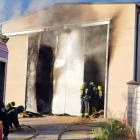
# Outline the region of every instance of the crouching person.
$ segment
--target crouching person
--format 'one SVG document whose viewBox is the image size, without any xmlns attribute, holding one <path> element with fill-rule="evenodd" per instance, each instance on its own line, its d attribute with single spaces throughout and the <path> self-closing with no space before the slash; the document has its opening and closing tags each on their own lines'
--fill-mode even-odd
<svg viewBox="0 0 140 140">
<path fill-rule="evenodd" d="M 23 106 L 20 106 L 16 107 L 11 107 L 7 110 L 7 114 L 9 118 L 9 120 L 10 128 L 13 129 L 13 123 L 16 129 L 20 129 L 21 127 L 18 120 L 18 114 L 23 112 L 24 111 L 24 107 Z"/>
</svg>

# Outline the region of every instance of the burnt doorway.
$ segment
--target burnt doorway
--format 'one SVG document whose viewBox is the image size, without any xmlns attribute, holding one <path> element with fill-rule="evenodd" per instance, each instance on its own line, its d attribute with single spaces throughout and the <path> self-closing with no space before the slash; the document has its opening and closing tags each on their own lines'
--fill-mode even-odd
<svg viewBox="0 0 140 140">
<path fill-rule="evenodd" d="M 97 87 L 100 85 L 102 88 L 102 94 L 101 99 L 98 95 L 98 110 L 104 109 L 104 94 L 105 82 L 105 78 L 106 60 L 106 55 L 107 37 L 107 30 L 108 26 L 106 25 L 100 25 L 96 26 L 90 26 L 85 28 L 85 43 L 84 60 L 84 82 L 85 82 L 89 85 L 90 82 L 94 82 L 95 86 Z"/>
<path fill-rule="evenodd" d="M 53 71 L 54 55 L 54 51 L 56 40 L 56 36 L 54 31 L 44 31 L 44 32 L 37 34 L 31 34 L 28 39 L 28 52 L 27 69 L 26 94 L 26 98 L 25 102 L 26 106 L 26 110 L 29 111 L 43 113 L 51 113 L 53 93 Z"/>
<path fill-rule="evenodd" d="M 54 54 L 56 39 L 56 32 L 54 31 L 44 31 L 41 37 L 40 47 L 39 48 L 38 59 L 36 71 L 36 91 L 37 107 L 37 111 L 41 113 L 51 113 L 52 107 L 53 89 L 53 72 L 54 58 Z"/>
<path fill-rule="evenodd" d="M 0 101 L 3 101 L 4 95 L 4 90 L 5 76 L 5 63 L 4 62 L 0 62 Z"/>
<path fill-rule="evenodd" d="M 53 77 L 52 71 L 53 65 L 53 52 L 52 47 L 45 45 L 41 45 L 40 47 L 38 61 L 37 67 L 36 84 L 36 88 L 37 104 L 37 111 L 43 113 L 50 113 L 51 111 L 51 105 L 53 90 L 53 83 L 52 85 Z"/>
</svg>

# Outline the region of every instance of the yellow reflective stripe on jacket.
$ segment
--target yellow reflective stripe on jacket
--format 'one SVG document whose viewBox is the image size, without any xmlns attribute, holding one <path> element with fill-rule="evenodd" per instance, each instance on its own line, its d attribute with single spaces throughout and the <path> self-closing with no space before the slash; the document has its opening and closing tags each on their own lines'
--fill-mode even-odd
<svg viewBox="0 0 140 140">
<path fill-rule="evenodd" d="M 7 113 L 7 114 L 11 114 L 9 113 L 16 111 L 13 109 L 8 112 Z"/>
<path fill-rule="evenodd" d="M 85 89 L 85 94 L 89 93 L 88 92 L 88 89 Z"/>
</svg>

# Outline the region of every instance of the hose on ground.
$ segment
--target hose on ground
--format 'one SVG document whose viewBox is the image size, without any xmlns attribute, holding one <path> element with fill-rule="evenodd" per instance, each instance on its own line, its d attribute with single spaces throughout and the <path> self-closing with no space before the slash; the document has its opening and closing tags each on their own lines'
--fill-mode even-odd
<svg viewBox="0 0 140 140">
<path fill-rule="evenodd" d="M 35 132 L 35 134 L 23 140 L 29 140 L 37 136 L 38 132 L 39 131 L 33 128 L 29 125 L 22 124 L 21 126 L 25 126 L 31 129 Z"/>
<path fill-rule="evenodd" d="M 88 123 L 72 123 L 74 124 L 70 124 L 65 126 L 65 130 L 60 132 L 57 136 L 57 140 L 60 140 L 61 135 L 66 132 L 74 132 L 84 134 L 92 134 L 92 131 L 93 129 L 85 129 L 87 130 L 83 129 L 69 129 L 69 127 L 77 125 L 86 126 L 91 127 L 95 127 L 94 130 L 95 128 L 100 127 L 96 124 Z M 85 131 L 87 132 L 82 132 Z M 92 125 L 91 126 L 91 124 L 92 124 Z"/>
</svg>

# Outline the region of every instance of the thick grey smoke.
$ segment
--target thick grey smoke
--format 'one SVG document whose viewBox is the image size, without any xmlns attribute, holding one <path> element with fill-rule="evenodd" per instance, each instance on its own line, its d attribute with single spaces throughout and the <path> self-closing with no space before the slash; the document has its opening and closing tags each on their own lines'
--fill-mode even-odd
<svg viewBox="0 0 140 140">
<path fill-rule="evenodd" d="M 64 113 L 74 115 L 79 115 L 80 106 L 79 89 L 82 83 L 83 79 L 83 71 L 84 55 L 83 51 L 84 47 L 84 41 L 83 43 L 84 37 L 83 30 L 76 28 L 77 29 L 73 28 L 75 29 L 61 30 L 58 41 L 58 46 L 54 67 L 54 91 L 53 106 L 53 110 L 52 110 L 54 114 L 62 114 Z M 61 102 L 58 101 L 61 99 Z M 72 101 L 73 103 L 73 104 L 71 103 Z"/>
<path fill-rule="evenodd" d="M 90 76 L 90 74 L 88 79 L 88 77 L 84 77 L 87 79 L 85 79 L 89 84 L 90 80 L 96 81 L 94 82 L 98 85 L 99 84 L 104 85 L 105 79 L 105 69 L 106 55 L 107 37 L 107 27 L 106 25 L 103 25 L 99 26 L 87 27 L 85 30 L 85 71 L 87 71 L 91 72 L 92 76 Z M 92 80 L 91 78 L 92 77 Z"/>
<path fill-rule="evenodd" d="M 53 0 L 52 1 L 48 0 L 29 0 L 27 3 L 28 7 L 26 8 L 23 7 L 25 6 L 22 6 L 24 2 L 21 0 L 0 0 L 0 23 L 5 22 L 5 21 L 13 19 L 21 16 L 27 14 L 29 14 L 36 11 L 41 9 L 52 5 L 57 3 L 57 1 Z"/>
<path fill-rule="evenodd" d="M 84 79 L 88 84 L 92 81 L 94 82 L 96 86 L 102 86 L 102 91 L 104 95 L 105 77 L 106 60 L 106 56 L 107 38 L 107 25 L 99 25 L 101 26 L 86 27 L 85 30 L 85 48 L 84 55 L 85 53 L 84 59 L 85 57 L 84 68 Z M 99 102 L 99 109 L 103 109 L 104 105 L 104 101 L 102 97 L 101 100 Z"/>
<path fill-rule="evenodd" d="M 58 3 L 75 2 L 75 0 L 68 0 L 70 1 L 66 0 L 29 0 L 27 3 L 28 6 L 26 8 L 23 6 L 22 6 L 25 2 L 21 0 L 0 0 L 0 23 L 19 17 L 23 15 L 29 14 L 33 12 L 35 12 L 39 10 L 53 5 Z"/>
</svg>

